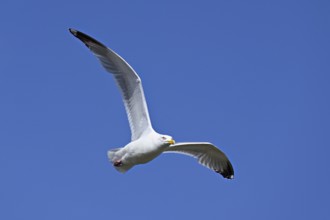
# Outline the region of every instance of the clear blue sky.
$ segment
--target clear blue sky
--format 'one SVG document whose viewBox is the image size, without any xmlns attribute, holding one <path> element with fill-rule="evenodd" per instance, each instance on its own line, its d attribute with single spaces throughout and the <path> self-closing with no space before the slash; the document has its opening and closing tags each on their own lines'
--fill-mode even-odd
<svg viewBox="0 0 330 220">
<path fill-rule="evenodd" d="M 3 0 L 0 7 L 1 44 L 0 91 L 0 219 L 12 220 L 31 219 L 63 220 L 118 219 L 268 219 L 325 219 L 329 217 L 330 179 L 329 147 L 330 123 L 330 1 L 283 0 L 275 1 L 252 0 L 224 1 L 148 1 L 63 1 L 18 1 Z M 170 134 L 178 141 L 210 141 L 227 153 L 235 169 L 235 180 L 227 180 L 197 164 L 194 159 L 180 155 L 165 154 L 146 165 L 137 166 L 124 175 L 117 172 L 107 160 L 106 151 L 111 148 L 124 146 L 130 139 L 129 128 L 121 98 L 111 75 L 106 73 L 86 47 L 68 32 L 69 27 L 84 31 L 112 48 L 127 60 L 141 76 L 153 125 L 160 132 Z"/>
</svg>

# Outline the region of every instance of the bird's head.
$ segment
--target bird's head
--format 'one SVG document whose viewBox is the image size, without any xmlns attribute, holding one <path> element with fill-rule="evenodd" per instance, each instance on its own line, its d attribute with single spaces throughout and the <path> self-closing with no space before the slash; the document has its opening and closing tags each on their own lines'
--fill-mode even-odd
<svg viewBox="0 0 330 220">
<path fill-rule="evenodd" d="M 175 144 L 175 142 L 173 138 L 171 136 L 167 135 L 160 135 L 160 139 L 163 144 L 170 145 Z"/>
</svg>

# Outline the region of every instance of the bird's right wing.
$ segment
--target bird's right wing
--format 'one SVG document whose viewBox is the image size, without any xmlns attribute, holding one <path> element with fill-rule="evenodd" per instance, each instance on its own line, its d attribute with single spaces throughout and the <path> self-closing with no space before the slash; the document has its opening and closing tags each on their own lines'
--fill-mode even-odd
<svg viewBox="0 0 330 220">
<path fill-rule="evenodd" d="M 128 118 L 131 131 L 131 137 L 132 141 L 138 139 L 143 133 L 149 129 L 152 129 L 148 111 L 146 102 L 141 81 L 138 75 L 128 63 L 121 57 L 112 50 L 96 40 L 89 36 L 79 31 L 73 29 L 69 29 L 72 34 L 83 42 L 94 54 L 98 58 L 102 65 L 106 70 L 114 75 L 117 84 L 121 92 Z"/>
<path fill-rule="evenodd" d="M 225 178 L 233 179 L 234 175 L 234 171 L 232 166 L 229 160 L 225 154 L 211 143 L 203 142 L 186 142 L 182 143 L 178 143 L 170 146 L 164 151 L 171 153 L 179 153 L 183 154 L 197 158 L 198 162 L 203 165 L 210 169 L 211 169 L 220 174 Z"/>
</svg>

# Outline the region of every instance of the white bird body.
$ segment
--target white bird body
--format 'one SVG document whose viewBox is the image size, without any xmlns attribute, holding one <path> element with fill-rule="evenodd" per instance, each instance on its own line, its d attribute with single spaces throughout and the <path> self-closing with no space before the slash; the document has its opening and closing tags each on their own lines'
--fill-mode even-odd
<svg viewBox="0 0 330 220">
<path fill-rule="evenodd" d="M 94 54 L 98 58 L 105 69 L 113 75 L 122 95 L 132 135 L 131 140 L 125 147 L 109 150 L 108 155 L 109 159 L 117 170 L 123 173 L 136 165 L 146 163 L 152 160 L 164 152 L 179 153 L 191 156 L 197 158 L 199 163 L 219 173 L 224 177 L 230 179 L 234 178 L 234 171 L 231 164 L 226 155 L 212 144 L 207 142 L 188 142 L 175 144 L 175 142 L 171 136 L 158 134 L 152 127 L 144 94 L 141 79 L 129 64 L 121 57 L 113 51 L 89 36 L 83 33 L 73 29 L 69 29 L 72 34 L 83 42 Z"/>
<path fill-rule="evenodd" d="M 150 132 L 149 134 L 145 135 L 138 139 L 129 143 L 118 152 L 119 154 L 123 154 L 122 158 L 121 159 L 123 163 L 124 164 L 128 163 L 129 164 L 143 164 L 148 162 L 152 160 L 163 152 L 168 146 L 158 140 L 159 136 L 160 135 L 155 132 Z"/>
</svg>

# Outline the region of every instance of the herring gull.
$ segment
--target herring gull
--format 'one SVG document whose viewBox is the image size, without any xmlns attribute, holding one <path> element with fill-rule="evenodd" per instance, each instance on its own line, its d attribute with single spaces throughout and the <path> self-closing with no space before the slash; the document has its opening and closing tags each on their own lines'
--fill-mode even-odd
<svg viewBox="0 0 330 220">
<path fill-rule="evenodd" d="M 112 164 L 118 171 L 123 173 L 127 171 L 135 165 L 147 163 L 163 153 L 178 153 L 187 155 L 196 158 L 200 164 L 220 174 L 225 178 L 229 179 L 233 179 L 234 175 L 234 170 L 229 160 L 225 154 L 211 143 L 205 142 L 189 142 L 175 143 L 174 139 L 170 136 L 157 133 L 152 127 L 144 94 L 141 79 L 129 64 L 120 56 L 112 50 L 91 37 L 79 31 L 70 28 L 69 30 L 72 34 L 83 42 L 93 53 L 99 60 L 104 68 L 113 75 L 121 93 L 128 118 L 131 134 L 131 142 L 122 148 L 112 149 L 108 151 L 108 157 Z"/>
</svg>

